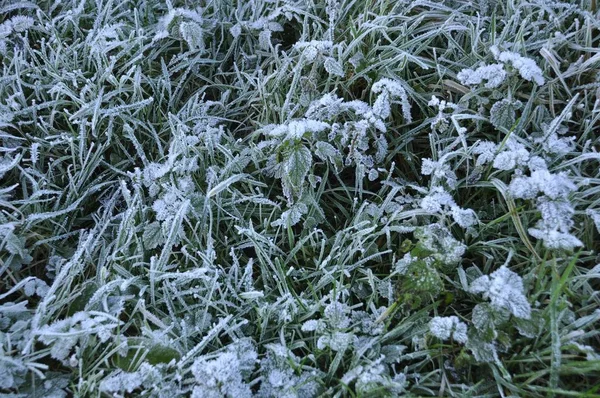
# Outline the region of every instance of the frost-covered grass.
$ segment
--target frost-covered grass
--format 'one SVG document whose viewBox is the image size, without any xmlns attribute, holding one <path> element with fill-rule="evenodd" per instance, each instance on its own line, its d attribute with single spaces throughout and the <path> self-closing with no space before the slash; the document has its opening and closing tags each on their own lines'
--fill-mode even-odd
<svg viewBox="0 0 600 398">
<path fill-rule="evenodd" d="M 500 396 L 505 397 L 600 396 L 600 298 L 597 294 L 600 275 L 600 19 L 595 0 L 475 0 L 337 0 L 75 1 L 6 1 L 0 3 L 0 394 L 18 397 L 259 397 Z"/>
</svg>

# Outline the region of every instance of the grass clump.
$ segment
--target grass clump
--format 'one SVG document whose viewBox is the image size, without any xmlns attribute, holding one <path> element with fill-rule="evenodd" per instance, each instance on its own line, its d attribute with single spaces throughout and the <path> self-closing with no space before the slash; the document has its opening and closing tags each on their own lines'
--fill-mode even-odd
<svg viewBox="0 0 600 398">
<path fill-rule="evenodd" d="M 218 397 L 529 396 L 600 396 L 599 298 L 600 162 L 600 18 L 594 1 L 329 1 L 283 0 L 171 2 L 52 1 L 0 1 L 0 394 L 26 397 Z"/>
</svg>

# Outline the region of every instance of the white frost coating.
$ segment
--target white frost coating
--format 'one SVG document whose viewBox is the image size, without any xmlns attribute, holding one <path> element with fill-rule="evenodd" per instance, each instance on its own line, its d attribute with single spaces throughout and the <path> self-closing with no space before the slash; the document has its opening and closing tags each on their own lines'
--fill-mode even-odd
<svg viewBox="0 0 600 398">
<path fill-rule="evenodd" d="M 316 59 L 318 55 L 323 55 L 329 53 L 333 47 L 333 41 L 323 41 L 313 40 L 308 42 L 304 41 L 300 41 L 295 43 L 293 47 L 299 50 L 302 50 L 302 53 L 306 61 L 312 62 Z"/>
<path fill-rule="evenodd" d="M 531 236 L 543 240 L 544 246 L 550 249 L 565 250 L 571 251 L 577 247 L 582 247 L 583 243 L 578 238 L 571 234 L 554 229 L 549 229 L 529 228 L 528 231 Z"/>
<path fill-rule="evenodd" d="M 447 340 L 451 338 L 456 341 L 463 344 L 467 342 L 468 339 L 467 334 L 467 325 L 455 316 L 451 316 L 449 317 L 434 317 L 429 324 L 430 331 L 432 335 L 442 340 Z"/>
<path fill-rule="evenodd" d="M 385 119 L 389 117 L 391 109 L 391 101 L 395 98 L 399 98 L 401 105 L 404 119 L 409 124 L 412 120 L 411 114 L 410 112 L 411 108 L 406 91 L 400 82 L 386 78 L 381 79 L 373 85 L 371 91 L 374 93 L 381 93 L 376 100 L 373 106 L 373 113 L 383 119 Z"/>
<path fill-rule="evenodd" d="M 562 173 L 557 174 L 553 174 L 546 170 L 537 170 L 532 172 L 530 177 L 517 177 L 509 184 L 509 191 L 512 196 L 516 198 L 527 199 L 535 198 L 540 192 L 552 199 L 566 198 L 569 194 L 577 189 L 575 185 L 568 176 Z"/>
<path fill-rule="evenodd" d="M 310 119 L 303 119 L 299 120 L 294 120 L 286 124 L 278 125 L 267 132 L 267 135 L 275 137 L 281 137 L 286 136 L 290 139 L 300 139 L 308 132 L 320 132 L 332 127 L 327 123 Z"/>
<path fill-rule="evenodd" d="M 238 356 L 230 352 L 226 352 L 211 360 L 197 359 L 191 367 L 191 370 L 196 380 L 196 385 L 191 396 L 195 398 L 206 397 L 216 397 L 229 396 L 239 398 L 250 398 L 252 394 L 249 386 L 243 381 Z"/>
<path fill-rule="evenodd" d="M 504 150 L 496 155 L 493 161 L 493 167 L 500 170 L 512 170 L 518 167 L 523 167 L 527 166 L 530 159 L 530 154 L 526 147 L 515 139 L 512 135 L 506 142 Z"/>
<path fill-rule="evenodd" d="M 506 77 L 506 72 L 502 64 L 497 64 L 485 65 L 485 64 L 475 69 L 464 69 L 456 75 L 461 84 L 472 86 L 478 85 L 486 81 L 484 86 L 487 88 L 495 88 L 500 86 Z"/>
<path fill-rule="evenodd" d="M 497 308 L 503 308 L 508 310 L 516 317 L 525 319 L 529 319 L 531 315 L 531 307 L 524 294 L 524 289 L 521 277 L 503 265 L 489 276 L 485 275 L 478 278 L 471 283 L 470 290 L 473 293 L 482 293 L 484 298 L 489 299 L 492 305 Z"/>
<path fill-rule="evenodd" d="M 490 49 L 496 60 L 505 63 L 510 63 L 514 68 L 518 70 L 520 75 L 526 80 L 533 81 L 540 86 L 545 82 L 542 71 L 532 59 L 522 56 L 516 52 L 504 51 L 500 51 L 497 46 L 493 45 Z"/>
</svg>

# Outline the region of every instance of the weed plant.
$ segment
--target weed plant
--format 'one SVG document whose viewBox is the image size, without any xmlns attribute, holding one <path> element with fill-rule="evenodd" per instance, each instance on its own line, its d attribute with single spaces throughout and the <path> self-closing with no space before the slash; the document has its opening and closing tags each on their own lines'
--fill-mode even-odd
<svg viewBox="0 0 600 398">
<path fill-rule="evenodd" d="M 0 1 L 0 391 L 4 397 L 379 397 L 406 396 L 509 397 L 600 397 L 599 279 L 600 275 L 600 17 L 595 0 L 364 0 L 205 0 L 201 1 L 97 0 L 17 1 Z"/>
</svg>

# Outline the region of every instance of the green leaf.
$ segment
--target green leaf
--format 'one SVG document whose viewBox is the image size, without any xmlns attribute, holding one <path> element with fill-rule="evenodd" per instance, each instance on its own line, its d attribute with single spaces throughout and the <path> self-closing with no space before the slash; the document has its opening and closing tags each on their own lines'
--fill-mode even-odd
<svg viewBox="0 0 600 398">
<path fill-rule="evenodd" d="M 500 129 L 502 128 L 511 129 L 514 124 L 516 120 L 516 110 L 520 108 L 521 103 L 518 101 L 514 101 L 507 99 L 503 99 L 503 100 L 496 102 L 492 107 L 490 111 L 490 121 L 496 128 Z"/>
<path fill-rule="evenodd" d="M 289 182 L 293 188 L 301 188 L 312 164 L 312 156 L 310 150 L 303 146 L 299 146 L 291 152 L 286 162 L 284 169 L 286 175 Z"/>
</svg>

